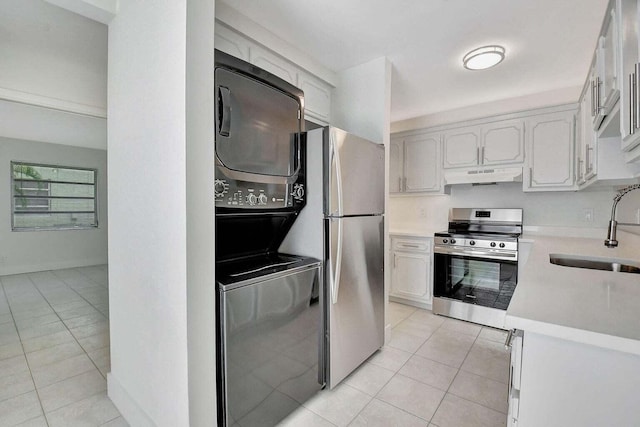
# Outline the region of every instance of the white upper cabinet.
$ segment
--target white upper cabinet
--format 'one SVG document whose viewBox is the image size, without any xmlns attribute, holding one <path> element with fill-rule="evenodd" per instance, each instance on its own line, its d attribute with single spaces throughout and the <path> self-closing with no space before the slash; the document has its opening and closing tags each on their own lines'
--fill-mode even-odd
<svg viewBox="0 0 640 427">
<path fill-rule="evenodd" d="M 443 191 L 441 168 L 442 157 L 441 152 L 441 135 L 432 133 L 416 135 L 403 138 L 392 138 L 390 145 L 390 174 L 389 183 L 390 193 L 437 193 Z"/>
<path fill-rule="evenodd" d="M 619 83 L 618 60 L 619 56 L 618 49 L 618 34 L 617 17 L 614 9 L 609 9 L 605 17 L 603 32 L 598 40 L 598 42 L 590 72 L 591 114 L 593 121 L 593 129 L 598 130 L 605 117 L 609 115 L 620 96 L 619 87 Z"/>
<path fill-rule="evenodd" d="M 507 120 L 484 125 L 482 127 L 481 152 L 481 165 L 488 165 L 515 164 L 524 162 L 525 153 L 524 146 L 524 125 L 522 120 Z"/>
<path fill-rule="evenodd" d="M 331 88 L 319 79 L 307 73 L 300 73 L 298 87 L 303 90 L 305 97 L 305 117 L 312 120 L 315 119 L 322 123 L 329 123 L 330 118 L 331 98 Z"/>
<path fill-rule="evenodd" d="M 389 189 L 390 193 L 400 193 L 403 189 L 403 182 L 404 174 L 403 170 L 404 160 L 404 143 L 402 139 L 392 138 L 390 142 L 389 157 L 390 157 L 389 174 Z"/>
<path fill-rule="evenodd" d="M 553 113 L 530 117 L 526 120 L 528 166 L 525 170 L 525 176 L 523 180 L 523 191 L 559 191 L 576 190 L 574 183 L 574 111 L 563 111 L 558 113 Z"/>
<path fill-rule="evenodd" d="M 459 128 L 444 133 L 444 161 L 443 165 L 444 169 L 455 168 L 475 168 L 479 166 L 510 165 L 522 164 L 525 155 L 524 144 L 524 131 L 523 120 L 505 120 L 488 123 L 482 125 Z"/>
<path fill-rule="evenodd" d="M 277 76 L 291 84 L 297 87 L 298 85 L 298 71 L 296 66 L 280 56 L 270 51 L 259 46 L 256 45 L 251 48 L 250 55 L 250 63 Z"/>
<path fill-rule="evenodd" d="M 620 74 L 621 101 L 620 106 L 620 127 L 622 139 L 622 150 L 629 151 L 640 143 L 640 125 L 639 94 L 640 85 L 639 46 L 638 15 L 639 11 L 638 0 L 617 0 L 616 4 L 618 13 L 617 17 L 620 23 L 619 28 L 619 35 L 620 57 L 619 64 L 621 69 Z"/>
<path fill-rule="evenodd" d="M 249 53 L 250 51 L 250 43 L 246 38 L 236 32 L 221 24 L 217 23 L 215 27 L 215 48 L 228 54 L 248 62 L 250 61 Z"/>
<path fill-rule="evenodd" d="M 305 98 L 305 119 L 321 125 L 326 125 L 330 123 L 330 118 L 332 86 L 296 65 L 294 61 L 284 57 L 246 37 L 223 24 L 219 23 L 215 26 L 215 48 L 259 67 L 281 78 L 287 82 L 303 90 Z"/>
<path fill-rule="evenodd" d="M 443 168 L 475 167 L 479 164 L 480 156 L 480 126 L 472 126 L 459 128 L 449 131 L 444 134 L 444 149 Z"/>
<path fill-rule="evenodd" d="M 435 134 L 418 136 L 405 139 L 404 145 L 405 155 L 404 167 L 405 181 L 405 192 L 428 192 L 439 191 L 442 185 L 440 165 L 440 135 Z"/>
</svg>

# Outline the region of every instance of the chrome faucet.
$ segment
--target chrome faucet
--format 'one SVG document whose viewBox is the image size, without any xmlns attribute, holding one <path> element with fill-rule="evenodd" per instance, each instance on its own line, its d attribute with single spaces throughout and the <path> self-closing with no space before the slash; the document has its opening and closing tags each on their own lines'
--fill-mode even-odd
<svg viewBox="0 0 640 427">
<path fill-rule="evenodd" d="M 604 245 L 610 248 L 618 247 L 618 242 L 616 238 L 617 225 L 634 226 L 640 226 L 640 224 L 630 223 L 619 223 L 615 220 L 616 214 L 617 205 L 619 201 L 623 198 L 623 196 L 632 191 L 640 188 L 640 184 L 636 184 L 625 187 L 619 191 L 614 198 L 614 202 L 612 207 L 611 216 L 611 220 L 609 221 L 608 232 L 607 237 L 604 242 Z"/>
</svg>

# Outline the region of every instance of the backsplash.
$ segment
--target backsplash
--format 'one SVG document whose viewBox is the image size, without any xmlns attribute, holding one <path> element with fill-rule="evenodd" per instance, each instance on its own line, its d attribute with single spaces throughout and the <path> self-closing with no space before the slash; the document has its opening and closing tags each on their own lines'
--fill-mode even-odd
<svg viewBox="0 0 640 427">
<path fill-rule="evenodd" d="M 584 190 L 579 192 L 555 192 L 523 193 L 521 183 L 502 183 L 495 185 L 482 186 L 462 185 L 451 186 L 451 195 L 390 197 L 389 206 L 389 218 L 392 229 L 413 229 L 427 232 L 438 231 L 447 227 L 449 209 L 453 207 L 520 208 L 524 209 L 523 222 L 525 226 L 576 227 L 585 228 L 606 228 L 610 217 L 615 189 L 610 187 Z M 636 222 L 635 215 L 636 209 L 640 208 L 640 191 L 636 191 L 637 195 L 630 193 L 620 204 L 618 220 L 628 222 Z M 589 210 L 592 210 L 591 221 L 585 219 Z M 635 231 L 632 227 L 628 227 L 629 231 Z"/>
</svg>

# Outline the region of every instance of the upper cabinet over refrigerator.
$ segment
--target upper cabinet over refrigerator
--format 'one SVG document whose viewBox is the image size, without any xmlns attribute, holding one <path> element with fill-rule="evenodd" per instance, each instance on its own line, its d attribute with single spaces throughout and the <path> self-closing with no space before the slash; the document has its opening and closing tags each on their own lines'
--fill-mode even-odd
<svg viewBox="0 0 640 427">
<path fill-rule="evenodd" d="M 329 162 L 328 169 L 329 173 L 325 177 L 325 185 L 328 190 L 325 202 L 325 214 L 330 216 L 379 215 L 384 213 L 384 147 L 336 128 L 329 127 L 324 134 L 324 138 L 329 138 L 329 143 L 324 145 L 329 151 L 328 156 L 324 156 Z"/>
</svg>

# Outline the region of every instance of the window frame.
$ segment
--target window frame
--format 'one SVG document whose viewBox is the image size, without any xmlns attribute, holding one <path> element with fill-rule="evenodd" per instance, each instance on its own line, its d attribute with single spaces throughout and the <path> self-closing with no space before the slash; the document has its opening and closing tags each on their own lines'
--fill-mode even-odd
<svg viewBox="0 0 640 427">
<path fill-rule="evenodd" d="M 21 161 L 11 160 L 9 171 L 10 175 L 11 221 L 11 231 L 19 232 L 40 231 L 86 230 L 99 228 L 98 176 L 98 172 L 97 168 L 91 168 L 38 163 L 26 161 Z M 49 194 L 51 194 L 51 184 L 66 184 L 91 185 L 94 187 L 93 198 L 93 212 L 95 220 L 92 224 L 72 226 L 68 225 L 62 226 L 34 226 L 24 227 L 15 225 L 15 215 L 25 212 L 16 211 L 16 199 L 14 169 L 14 165 L 19 165 L 73 170 L 84 171 L 89 171 L 93 173 L 93 183 L 80 183 L 71 181 L 37 180 L 27 180 L 35 182 L 45 182 L 49 184 Z M 42 215 L 50 215 L 58 213 L 75 213 L 66 211 L 58 212 L 49 210 L 36 213 Z M 51 208 L 51 200 L 56 196 L 51 196 L 47 200 Z M 59 197 L 63 199 L 73 199 L 74 197 Z M 86 201 L 92 198 L 85 198 Z"/>
</svg>

